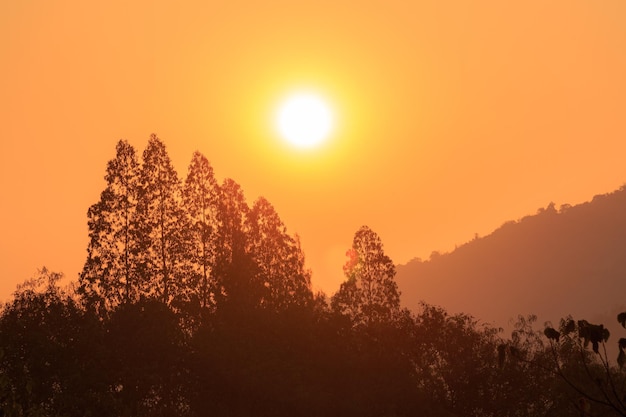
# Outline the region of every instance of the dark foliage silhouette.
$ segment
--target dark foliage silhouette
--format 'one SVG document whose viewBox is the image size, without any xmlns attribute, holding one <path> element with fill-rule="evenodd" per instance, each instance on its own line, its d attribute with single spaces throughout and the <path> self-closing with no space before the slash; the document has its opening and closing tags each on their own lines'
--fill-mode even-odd
<svg viewBox="0 0 626 417">
<path fill-rule="evenodd" d="M 581 320 L 573 327 L 567 321 L 558 329 L 534 330 L 534 318 L 519 318 L 510 338 L 503 338 L 500 331 L 466 314 L 450 314 L 442 307 L 421 303 L 412 311 L 401 308 L 394 264 L 384 252 L 381 238 L 366 225 L 356 231 L 344 270 L 347 279 L 329 300 L 322 292 L 314 295 L 298 237 L 290 235 L 270 202 L 261 197 L 249 208 L 240 185 L 229 179 L 218 184 L 207 158 L 194 152 L 185 181 L 178 180 L 163 143 L 153 134 L 139 164 L 129 143 L 119 141 L 114 159 L 107 164 L 106 186 L 99 201 L 88 210 L 89 241 L 85 265 L 76 285 L 60 288 L 61 275 L 44 269 L 36 277 L 20 286 L 0 311 L 0 415 L 17 416 L 368 416 L 516 416 L 620 415 L 624 377 L 621 367 L 610 366 L 604 348 L 607 338 L 603 328 Z M 618 341 L 622 365 L 626 342 Z M 626 324 L 626 313 L 618 319 Z"/>
<path fill-rule="evenodd" d="M 140 191 L 137 212 L 137 222 L 139 226 L 140 255 L 139 266 L 143 279 L 142 294 L 147 297 L 162 299 L 165 304 L 178 303 L 188 300 L 191 282 L 190 265 L 190 256 L 193 252 L 189 244 L 191 239 L 188 235 L 192 229 L 182 203 L 182 185 L 172 165 L 164 144 L 156 135 L 152 135 L 143 154 L 143 161 L 139 175 Z"/>
<path fill-rule="evenodd" d="M 550 360 L 547 365 L 548 369 L 565 383 L 571 391 L 579 395 L 579 406 L 581 413 L 585 412 L 589 414 L 602 412 L 615 415 L 626 416 L 626 374 L 622 373 L 624 362 L 624 338 L 618 340 L 619 354 L 615 363 L 609 356 L 606 345 L 610 337 L 610 331 L 601 324 L 593 324 L 584 319 L 576 320 L 569 316 L 561 320 L 557 329 L 548 324 L 544 329 L 544 333 L 549 345 Z M 620 313 L 616 319 L 621 323 L 624 317 L 624 313 Z"/>
<path fill-rule="evenodd" d="M 352 248 L 347 252 L 348 260 L 344 267 L 344 272 L 347 278 L 331 301 L 333 309 L 339 313 L 348 315 L 354 323 L 370 323 L 374 321 L 391 321 L 398 313 L 400 309 L 400 296 L 395 280 L 395 266 L 389 257 L 385 255 L 380 237 L 367 226 L 363 226 L 356 233 L 353 240 Z"/>
<path fill-rule="evenodd" d="M 219 207 L 219 188 L 208 159 L 197 151 L 193 155 L 183 189 L 183 200 L 185 209 L 189 217 L 190 224 L 189 236 L 191 240 L 189 257 L 191 265 L 190 285 L 196 292 L 190 296 L 188 300 L 197 302 L 200 308 L 207 309 L 215 304 L 216 281 L 215 272 L 218 232 L 216 228 L 218 223 L 217 219 Z"/>
<path fill-rule="evenodd" d="M 135 301 L 139 298 L 140 278 L 138 269 L 139 261 L 139 230 L 137 220 L 137 207 L 139 196 L 139 165 L 134 148 L 126 141 L 120 139 L 116 148 L 116 157 L 108 163 L 106 176 L 107 186 L 101 194 L 100 201 L 91 206 L 88 211 L 89 243 L 87 250 L 88 254 L 80 279 L 81 284 L 80 291 L 93 307 L 105 311 L 122 303 Z"/>
</svg>

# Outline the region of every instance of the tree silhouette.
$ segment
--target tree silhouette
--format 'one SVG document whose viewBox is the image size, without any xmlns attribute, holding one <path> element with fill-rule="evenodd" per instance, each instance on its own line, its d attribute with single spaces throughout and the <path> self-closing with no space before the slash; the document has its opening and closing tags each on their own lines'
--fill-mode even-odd
<svg viewBox="0 0 626 417">
<path fill-rule="evenodd" d="M 157 299 L 143 299 L 136 303 L 122 305 L 114 311 L 105 325 L 106 335 L 105 345 L 111 357 L 107 365 L 110 380 L 112 403 L 115 412 L 110 415 L 131 416 L 186 416 L 189 410 L 185 388 L 185 381 L 188 377 L 188 369 L 185 365 L 187 354 L 183 339 L 183 333 L 176 316 L 169 307 Z"/>
<path fill-rule="evenodd" d="M 507 401 L 502 401 L 502 390 L 498 385 L 497 358 L 495 354 L 498 343 L 496 336 L 497 330 L 479 325 L 477 320 L 465 314 L 450 315 L 442 308 L 422 303 L 422 312 L 415 317 L 415 327 L 414 356 L 418 365 L 417 378 L 426 395 L 449 410 L 455 415 L 473 416 L 496 415 L 503 415 L 508 406 Z"/>
<path fill-rule="evenodd" d="M 191 280 L 201 307 L 207 308 L 214 303 L 215 283 L 215 269 L 218 235 L 219 188 L 214 176 L 213 169 L 206 157 L 198 152 L 195 152 L 190 163 L 183 190 L 184 207 L 189 217 L 191 229 L 189 235 L 191 242 L 189 256 L 191 262 L 192 274 Z"/>
<path fill-rule="evenodd" d="M 107 393 L 107 380 L 101 367 L 104 360 L 100 350 L 103 335 L 98 318 L 90 313 L 94 310 L 82 310 L 73 293 L 59 288 L 58 283 L 62 278 L 62 274 L 49 271 L 44 268 L 32 279 L 19 286 L 12 301 L 3 307 L 0 316 L 0 415 L 15 416 L 45 416 L 54 415 L 75 416 L 94 415 L 95 410 L 108 415 L 110 400 Z"/>
<path fill-rule="evenodd" d="M 332 306 L 334 310 L 351 318 L 355 324 L 368 323 L 375 321 L 391 321 L 400 310 L 400 295 L 394 278 L 395 274 L 395 266 L 389 257 L 384 253 L 382 241 L 376 233 L 366 226 L 362 226 L 355 234 L 351 250 L 347 252 L 349 258 L 344 267 L 344 272 L 347 278 L 345 282 L 341 284 L 339 291 L 332 297 Z"/>
<path fill-rule="evenodd" d="M 217 287 L 215 295 L 218 307 L 228 305 L 235 308 L 246 309 L 256 305 L 261 298 L 262 286 L 254 280 L 256 272 L 254 263 L 247 251 L 247 233 L 245 227 L 245 220 L 248 215 L 249 209 L 240 185 L 231 179 L 225 179 L 220 188 L 220 196 L 218 216 L 218 228 L 215 273 Z"/>
<path fill-rule="evenodd" d="M 548 341 L 551 360 L 546 368 L 552 373 L 560 378 L 581 400 L 579 408 L 586 412 L 593 407 L 598 407 L 604 412 L 610 412 L 616 415 L 626 416 L 626 376 L 621 370 L 622 364 L 618 356 L 619 368 L 612 365 L 607 353 L 606 344 L 610 336 L 609 331 L 602 324 L 598 325 L 590 323 L 585 319 L 576 321 L 569 317 L 561 319 L 558 330 L 548 325 L 544 330 L 544 335 Z M 619 347 L 622 355 L 622 340 L 620 338 Z M 618 321 L 624 317 L 618 314 Z"/>
<path fill-rule="evenodd" d="M 188 256 L 189 250 L 189 227 L 182 203 L 182 193 L 181 184 L 169 158 L 164 143 L 153 133 L 144 152 L 140 176 L 140 195 L 137 213 L 141 250 L 141 269 L 143 281 L 142 292 L 145 296 L 158 298 L 168 305 L 174 300 L 181 301 L 188 299 L 190 290 L 190 280 Z"/>
<path fill-rule="evenodd" d="M 265 198 L 261 197 L 254 204 L 247 217 L 248 243 L 248 250 L 257 267 L 257 274 L 256 281 L 262 284 L 266 293 L 261 303 L 277 310 L 284 310 L 290 305 L 297 305 L 304 306 L 312 300 L 312 294 L 310 288 L 310 272 L 304 267 L 304 258 L 298 240 L 293 238 L 287 233 L 286 228 L 273 207 Z"/>
<path fill-rule="evenodd" d="M 116 147 L 116 157 L 108 162 L 106 176 L 107 186 L 101 194 L 100 201 L 89 208 L 88 215 L 89 240 L 87 258 L 79 280 L 81 293 L 97 308 L 110 309 L 123 302 L 129 302 L 138 299 L 139 280 L 137 268 L 139 248 L 136 213 L 138 201 L 139 185 L 139 166 L 134 148 L 125 140 L 120 140 Z"/>
</svg>

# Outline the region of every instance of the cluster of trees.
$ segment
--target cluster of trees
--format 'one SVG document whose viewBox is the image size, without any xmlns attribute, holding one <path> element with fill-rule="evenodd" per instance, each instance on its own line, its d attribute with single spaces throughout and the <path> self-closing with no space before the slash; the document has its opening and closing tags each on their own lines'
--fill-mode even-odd
<svg viewBox="0 0 626 417">
<path fill-rule="evenodd" d="M 61 275 L 46 270 L 17 290 L 13 299 L 3 306 L 0 323 L 0 415 L 13 416 L 294 416 L 501 416 L 623 416 L 624 374 L 591 348 L 585 348 L 585 334 L 592 345 L 596 339 L 568 324 L 544 333 L 533 328 L 533 319 L 519 319 L 511 338 L 501 339 L 498 330 L 482 325 L 467 315 L 449 315 L 444 309 L 424 304 L 415 314 L 403 311 L 388 319 L 361 321 L 323 304 L 281 312 L 267 309 L 217 311 L 206 317 L 190 332 L 179 314 L 157 297 L 119 305 L 104 318 L 85 307 L 76 292 L 57 286 Z M 606 336 L 597 341 L 600 354 L 603 350 Z"/>
<path fill-rule="evenodd" d="M 229 179 L 218 185 L 208 159 L 198 152 L 194 153 L 185 180 L 181 181 L 173 167 L 164 144 L 156 135 L 152 134 L 139 164 L 134 148 L 126 141 L 119 141 L 115 158 L 108 163 L 106 177 L 107 185 L 98 202 L 89 208 L 88 215 L 89 235 L 88 256 L 79 281 L 79 291 L 90 306 L 104 314 L 122 304 L 133 303 L 143 299 L 158 299 L 174 310 L 197 313 L 214 311 L 221 302 L 251 303 L 278 309 L 311 303 L 310 272 L 304 267 L 304 258 L 298 238 L 290 236 L 271 204 L 261 197 L 249 208 L 239 184 Z"/>
<path fill-rule="evenodd" d="M 13 297 L 0 311 L 0 415 L 17 416 L 346 416 L 537 416 L 624 415 L 624 377 L 620 367 L 611 366 L 603 349 L 608 336 L 601 327 L 567 321 L 557 330 L 548 327 L 544 333 L 533 328 L 533 319 L 520 318 L 511 337 L 464 314 L 450 315 L 442 308 L 424 304 L 415 312 L 401 308 L 394 266 L 377 234 L 365 226 L 356 231 L 344 270 L 346 279 L 332 297 L 313 293 L 297 237 L 290 236 L 271 205 L 262 197 L 248 208 L 239 185 L 228 179 L 218 186 L 206 157 L 195 153 L 185 182 L 178 181 L 161 140 L 152 136 L 139 165 L 132 147 L 124 140 L 118 143 L 116 158 L 107 164 L 107 186 L 98 202 L 88 210 L 90 239 L 86 263 L 77 283 L 67 288 L 59 287 L 60 274 L 44 270 L 18 288 Z"/>
</svg>

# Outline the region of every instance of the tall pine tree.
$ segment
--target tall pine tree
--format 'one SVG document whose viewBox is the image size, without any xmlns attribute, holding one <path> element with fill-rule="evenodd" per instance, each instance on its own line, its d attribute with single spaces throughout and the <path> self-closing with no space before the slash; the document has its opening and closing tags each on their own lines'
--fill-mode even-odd
<svg viewBox="0 0 626 417">
<path fill-rule="evenodd" d="M 214 176 L 213 169 L 206 157 L 196 151 L 193 155 L 183 189 L 183 196 L 184 206 L 189 218 L 191 228 L 189 235 L 191 242 L 189 256 L 191 263 L 191 280 L 194 294 L 202 308 L 206 308 L 214 303 L 215 283 L 215 269 L 218 235 L 219 188 Z"/>
<path fill-rule="evenodd" d="M 139 187 L 139 165 L 134 148 L 126 140 L 120 140 L 116 147 L 116 157 L 108 162 L 105 178 L 107 185 L 101 196 L 100 201 L 89 208 L 88 213 L 89 242 L 87 259 L 79 279 L 79 290 L 84 297 L 97 308 L 109 309 L 124 302 L 132 302 L 138 298 L 139 280 L 137 267 L 139 247 L 136 217 Z"/>
<path fill-rule="evenodd" d="M 173 302 L 185 302 L 189 297 L 191 289 L 189 260 L 187 256 L 189 243 L 188 231 L 190 230 L 182 203 L 182 190 L 181 183 L 174 169 L 164 143 L 153 133 L 143 154 L 143 162 L 140 177 L 140 195 L 137 213 L 141 251 L 142 292 L 145 296 L 159 299 L 168 305 Z"/>
<path fill-rule="evenodd" d="M 255 272 L 254 263 L 246 250 L 248 237 L 245 225 L 245 220 L 248 215 L 249 209 L 240 185 L 231 179 L 225 179 L 220 188 L 220 195 L 218 215 L 218 228 L 215 273 L 217 287 L 215 296 L 218 306 L 222 305 L 237 306 L 237 308 L 248 309 L 255 306 L 260 298 L 262 289 L 254 280 Z"/>
<path fill-rule="evenodd" d="M 295 239 L 288 234 L 284 224 L 269 201 L 261 196 L 255 203 L 249 213 L 247 221 L 249 237 L 248 244 L 248 250 L 257 265 L 257 280 L 267 289 L 263 301 L 266 306 L 278 310 L 282 310 L 294 305 L 306 305 L 312 298 L 312 293 L 310 287 L 310 272 L 304 267 L 304 256 L 300 248 L 299 239 Z"/>
<path fill-rule="evenodd" d="M 395 279 L 395 266 L 389 257 L 384 253 L 382 241 L 378 235 L 367 226 L 362 226 L 354 235 L 352 247 L 348 252 L 349 259 L 344 267 L 344 272 L 347 278 L 331 301 L 334 310 L 351 318 L 355 324 L 359 324 L 375 322 L 388 322 L 394 319 L 400 311 L 400 295 Z"/>
</svg>

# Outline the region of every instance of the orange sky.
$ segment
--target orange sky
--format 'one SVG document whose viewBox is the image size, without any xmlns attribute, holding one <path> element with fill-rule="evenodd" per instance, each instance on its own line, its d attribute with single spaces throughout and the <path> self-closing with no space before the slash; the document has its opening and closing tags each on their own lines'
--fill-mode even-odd
<svg viewBox="0 0 626 417">
<path fill-rule="evenodd" d="M 487 234 L 507 220 L 530 214 L 551 202 L 576 204 L 626 183 L 626 4 L 623 0 L 427 1 L 232 1 L 23 1 L 0 2 L 0 299 L 6 299 L 18 284 L 44 265 L 75 279 L 82 266 L 87 249 L 87 208 L 99 199 L 107 160 L 114 158 L 116 141 L 126 137 L 141 153 L 152 131 L 164 140 L 181 178 L 196 148 L 209 158 L 219 180 L 229 176 L 241 184 L 250 204 L 261 194 L 270 200 L 290 231 L 300 234 L 315 287 L 332 294 L 340 284 L 345 253 L 357 228 L 366 223 L 382 237 L 387 252 L 397 264 L 418 256 L 426 259 L 433 250 L 447 251 L 475 236 Z M 321 149 L 303 154 L 281 144 L 269 125 L 276 102 L 292 88 L 311 87 L 326 95 L 338 111 L 339 125 L 333 138 Z"/>
</svg>

